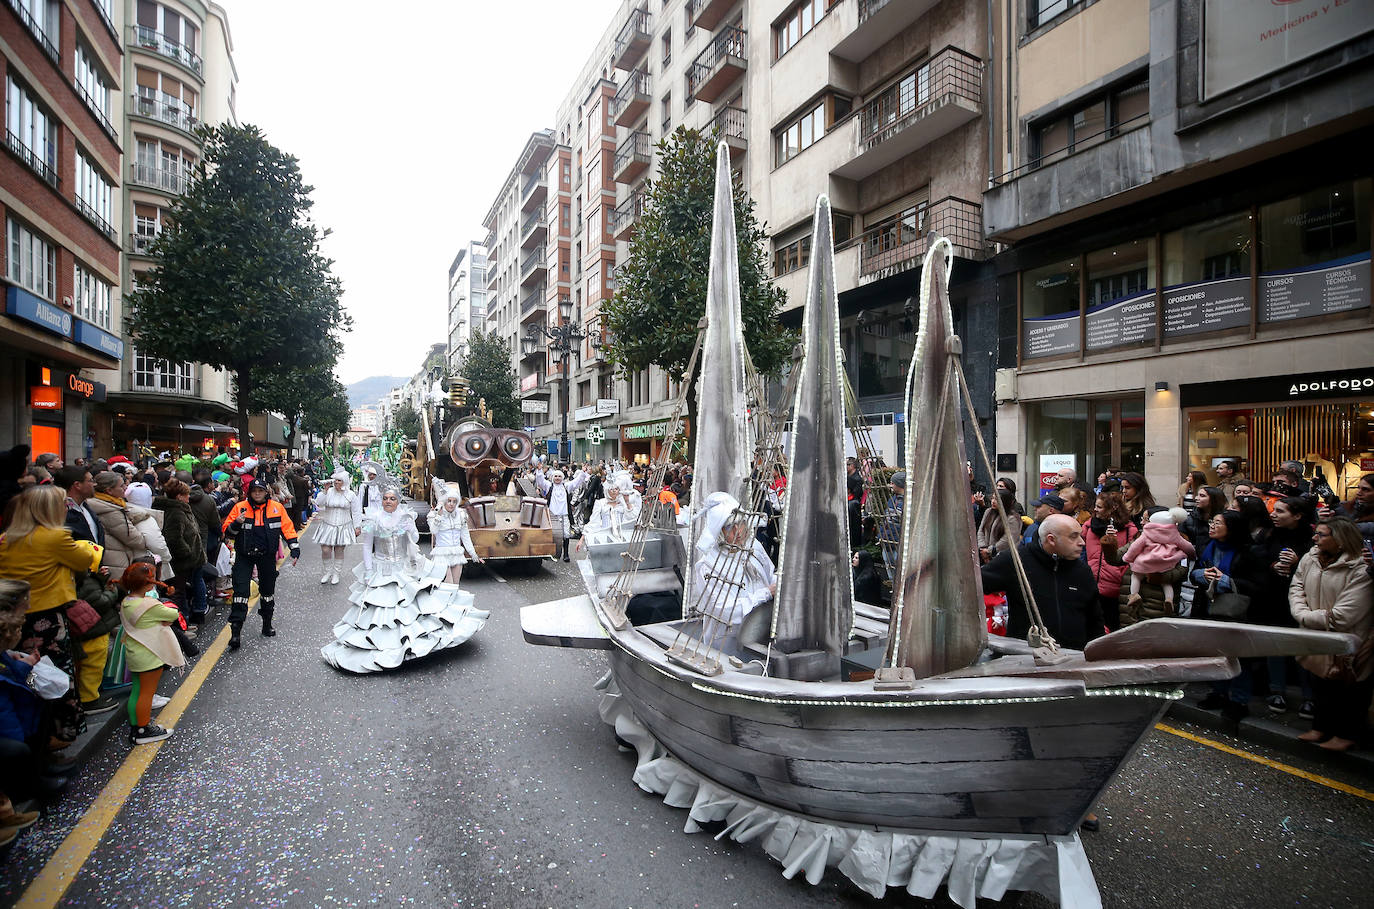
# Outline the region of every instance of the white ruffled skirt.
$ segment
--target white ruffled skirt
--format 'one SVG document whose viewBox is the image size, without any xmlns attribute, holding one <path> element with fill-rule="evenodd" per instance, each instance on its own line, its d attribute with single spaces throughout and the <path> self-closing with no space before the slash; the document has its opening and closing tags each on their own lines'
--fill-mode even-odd
<svg viewBox="0 0 1374 909">
<path fill-rule="evenodd" d="M 429 559 L 434 565 L 444 569 L 448 567 L 465 565 L 469 560 L 461 544 L 457 546 L 436 546 L 429 552 Z"/>
<path fill-rule="evenodd" d="M 380 563 L 369 578 L 361 564 L 354 568 L 355 581 L 350 588 L 350 608 L 334 627 L 334 639 L 320 650 L 324 661 L 338 668 L 359 674 L 396 668 L 403 662 L 464 643 L 483 627 L 491 613 L 475 608 L 473 595 L 443 581 L 444 568 L 422 559 L 418 575 L 388 570 L 387 563 Z"/>
<path fill-rule="evenodd" d="M 325 523 L 317 519 L 311 531 L 311 537 L 312 541 L 322 546 L 345 546 L 353 544 L 358 541 L 351 524 L 335 525 Z"/>
</svg>

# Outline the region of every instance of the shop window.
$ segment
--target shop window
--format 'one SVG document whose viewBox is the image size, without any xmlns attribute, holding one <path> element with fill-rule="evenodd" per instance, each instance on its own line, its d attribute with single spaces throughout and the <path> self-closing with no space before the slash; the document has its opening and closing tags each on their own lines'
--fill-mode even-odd
<svg viewBox="0 0 1374 909">
<path fill-rule="evenodd" d="M 1261 255 L 1260 322 L 1277 322 L 1361 309 L 1369 306 L 1370 284 L 1370 220 L 1371 180 L 1367 178 L 1335 184 L 1259 208 L 1259 231 Z"/>
<path fill-rule="evenodd" d="M 1145 460 L 1144 427 L 1144 394 L 1119 398 L 1089 400 L 1065 399 L 1025 404 L 1027 467 L 1032 487 L 1026 496 L 1033 501 L 1043 456 L 1053 458 L 1054 465 L 1065 456 L 1071 456 L 1080 481 L 1086 486 L 1095 486 L 1097 476 L 1109 467 L 1143 473 Z M 1162 501 L 1169 496 L 1154 490 L 1155 496 Z"/>
<path fill-rule="evenodd" d="M 1023 357 L 1032 358 L 1077 353 L 1079 349 L 1079 331 L 1081 271 L 1077 260 L 1065 260 L 1022 272 L 1022 279 Z"/>
<path fill-rule="evenodd" d="M 1164 300 L 1164 331 L 1166 336 L 1179 336 L 1246 327 L 1250 326 L 1252 305 L 1251 281 L 1252 220 L 1245 213 L 1215 219 L 1165 234 L 1163 238 Z"/>
<path fill-rule="evenodd" d="M 1156 335 L 1157 313 L 1154 283 L 1156 268 L 1153 240 L 1142 239 L 1089 253 L 1085 257 L 1087 276 L 1087 304 L 1086 345 L 1088 351 L 1152 343 Z"/>
<path fill-rule="evenodd" d="M 914 349 L 916 314 L 906 310 L 903 300 L 865 310 L 854 316 L 842 318 L 840 343 L 845 355 L 845 368 L 856 396 L 899 394 L 904 390 L 907 373 Z"/>
</svg>

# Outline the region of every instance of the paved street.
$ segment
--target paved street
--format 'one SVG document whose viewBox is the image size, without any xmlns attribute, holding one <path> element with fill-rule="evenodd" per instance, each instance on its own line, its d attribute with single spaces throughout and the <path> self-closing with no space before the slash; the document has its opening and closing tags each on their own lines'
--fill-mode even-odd
<svg viewBox="0 0 1374 909">
<path fill-rule="evenodd" d="M 518 606 L 576 592 L 571 566 L 546 564 L 534 573 L 502 568 L 505 584 L 475 570 L 467 584 L 493 617 L 477 638 L 460 648 L 380 676 L 346 677 L 318 659 L 348 589 L 318 584 L 318 551 L 309 544 L 300 569 L 285 568 L 279 592 L 279 637 L 264 640 L 250 619 L 242 650 L 223 654 L 58 904 L 66 906 L 211 907 L 392 905 L 486 907 L 905 906 L 923 904 L 899 891 L 874 902 L 833 871 L 819 887 L 783 879 L 778 866 L 758 849 L 680 832 L 686 815 L 639 791 L 629 779 L 632 764 L 597 718 L 593 683 L 604 670 L 603 654 L 531 647 L 520 638 Z M 1367 906 L 1374 887 L 1374 804 L 1359 797 L 1156 730 L 1102 801 L 1103 830 L 1086 836 L 1087 849 L 1107 906 Z M 16 903 L 84 813 L 113 803 L 129 748 L 121 734 L 108 740 L 51 815 L 10 849 L 0 880 L 0 905 Z M 1262 756 L 1369 791 L 1374 783 L 1310 762 L 1262 752 Z M 223 614 L 200 638 L 211 660 Z M 31 893 L 32 905 L 52 905 L 50 893 Z M 1048 905 L 1028 897 L 1021 906 Z"/>
</svg>

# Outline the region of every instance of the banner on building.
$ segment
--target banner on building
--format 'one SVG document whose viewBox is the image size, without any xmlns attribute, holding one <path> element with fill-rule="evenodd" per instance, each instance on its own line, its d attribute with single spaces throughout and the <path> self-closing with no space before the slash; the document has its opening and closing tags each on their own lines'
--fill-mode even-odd
<svg viewBox="0 0 1374 909">
<path fill-rule="evenodd" d="M 1141 293 L 1109 302 L 1088 310 L 1086 318 L 1086 347 L 1089 351 L 1154 342 L 1156 335 L 1157 310 L 1155 290 L 1151 288 Z"/>
<path fill-rule="evenodd" d="M 1370 253 L 1363 253 L 1299 269 L 1261 274 L 1260 279 L 1260 303 L 1259 318 L 1261 322 L 1278 322 L 1362 309 L 1370 306 Z"/>
<path fill-rule="evenodd" d="M 1203 98 L 1211 98 L 1246 84 L 1374 30 L 1374 0 L 1204 0 L 1203 35 Z"/>
<path fill-rule="evenodd" d="M 1251 306 L 1250 277 L 1237 277 L 1195 284 L 1181 285 L 1165 289 L 1164 298 L 1164 333 L 1166 337 L 1205 333 L 1250 325 Z"/>
<path fill-rule="evenodd" d="M 1026 359 L 1073 353 L 1077 353 L 1079 349 L 1079 313 L 1073 312 L 1023 320 L 1023 355 Z"/>
</svg>

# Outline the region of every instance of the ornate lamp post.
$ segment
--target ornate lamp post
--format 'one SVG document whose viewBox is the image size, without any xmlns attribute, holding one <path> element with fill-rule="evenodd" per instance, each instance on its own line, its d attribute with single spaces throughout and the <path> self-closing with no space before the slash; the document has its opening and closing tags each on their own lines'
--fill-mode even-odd
<svg viewBox="0 0 1374 909">
<path fill-rule="evenodd" d="M 522 340 L 522 345 L 525 353 L 531 353 L 542 338 L 547 340 L 548 350 L 562 362 L 565 397 L 562 410 L 562 425 L 559 450 L 561 458 L 571 459 L 571 447 L 568 430 L 568 419 L 571 402 L 571 379 L 569 363 L 573 349 L 589 335 L 580 329 L 573 318 L 573 307 L 570 297 L 561 297 L 558 304 L 559 323 L 553 326 L 541 325 L 531 326 Z"/>
</svg>

